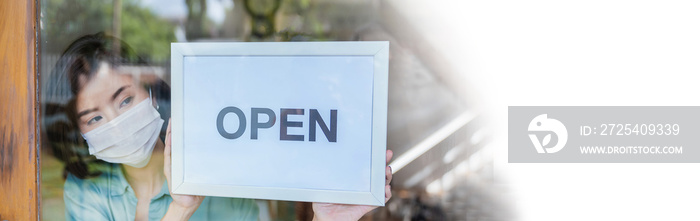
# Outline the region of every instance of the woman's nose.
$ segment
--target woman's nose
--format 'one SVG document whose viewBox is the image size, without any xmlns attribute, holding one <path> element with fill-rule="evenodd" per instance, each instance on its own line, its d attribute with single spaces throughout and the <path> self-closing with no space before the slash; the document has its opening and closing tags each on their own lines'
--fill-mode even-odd
<svg viewBox="0 0 700 221">
<path fill-rule="evenodd" d="M 104 115 L 103 117 L 105 118 L 106 122 L 110 122 L 117 117 L 118 117 L 119 113 L 113 108 L 107 108 L 103 111 Z"/>
</svg>

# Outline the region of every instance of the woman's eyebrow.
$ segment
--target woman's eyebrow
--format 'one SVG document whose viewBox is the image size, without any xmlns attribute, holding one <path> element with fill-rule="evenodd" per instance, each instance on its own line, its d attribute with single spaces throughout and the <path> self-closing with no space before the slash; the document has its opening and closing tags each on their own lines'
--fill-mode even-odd
<svg viewBox="0 0 700 221">
<path fill-rule="evenodd" d="M 119 95 L 121 93 L 126 89 L 130 87 L 132 85 L 127 85 L 120 87 L 112 96 L 111 100 L 114 101 Z M 91 109 L 85 110 L 78 113 L 77 117 L 80 118 L 85 115 L 89 114 L 89 113 L 97 110 L 97 108 L 93 108 Z"/>
<path fill-rule="evenodd" d="M 123 86 L 116 91 L 112 96 L 112 101 L 113 101 L 118 97 L 121 92 L 122 92 L 127 88 L 131 86 L 132 85 L 125 85 L 127 86 Z"/>
<path fill-rule="evenodd" d="M 85 115 L 89 114 L 89 113 L 98 110 L 95 108 L 91 109 L 90 109 L 82 111 L 78 113 L 77 117 L 80 118 Z"/>
</svg>

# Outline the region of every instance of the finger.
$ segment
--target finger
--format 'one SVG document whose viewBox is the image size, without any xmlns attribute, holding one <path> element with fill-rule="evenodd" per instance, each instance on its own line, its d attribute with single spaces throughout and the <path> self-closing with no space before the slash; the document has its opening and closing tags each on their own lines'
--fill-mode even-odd
<svg viewBox="0 0 700 221">
<path fill-rule="evenodd" d="M 389 150 L 387 150 L 386 155 L 386 160 L 387 164 L 389 163 L 393 156 L 393 151 Z"/>
<path fill-rule="evenodd" d="M 385 185 L 389 185 L 391 182 L 393 176 L 391 167 L 389 166 L 387 166 L 386 169 L 385 174 L 386 172 L 385 177 Z"/>
<path fill-rule="evenodd" d="M 390 185 L 386 185 L 385 188 L 385 203 L 389 201 L 389 200 L 392 196 L 391 189 Z"/>
<path fill-rule="evenodd" d="M 386 169 L 385 174 L 386 172 L 385 180 L 385 184 L 388 185 L 390 184 L 393 176 L 392 169 L 390 166 L 387 166 Z M 386 157 L 387 165 L 393 156 L 393 151 L 389 150 L 387 150 L 386 155 Z"/>
<path fill-rule="evenodd" d="M 171 179 L 171 124 L 171 119 L 169 119 L 166 134 L 164 152 L 164 173 L 166 177 L 166 182 L 167 180 L 169 190 L 172 190 Z"/>
<path fill-rule="evenodd" d="M 166 157 L 168 158 L 165 160 L 169 162 L 169 158 L 171 154 L 171 133 L 172 119 L 169 119 L 168 124 L 168 126 L 166 132 L 165 145 L 164 152 Z"/>
</svg>

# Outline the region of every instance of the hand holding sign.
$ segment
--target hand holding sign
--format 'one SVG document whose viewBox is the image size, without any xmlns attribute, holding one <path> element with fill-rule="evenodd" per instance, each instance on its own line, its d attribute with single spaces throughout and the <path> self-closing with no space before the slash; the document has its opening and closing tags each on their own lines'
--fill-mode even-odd
<svg viewBox="0 0 700 221">
<path fill-rule="evenodd" d="M 176 194 L 172 193 L 171 170 L 171 124 L 172 120 L 170 119 L 168 123 L 166 134 L 164 152 L 164 172 L 167 181 L 170 194 L 173 200 L 168 209 L 163 219 L 164 220 L 174 220 L 180 218 L 183 220 L 188 220 L 189 218 L 196 210 L 202 202 L 205 197 L 204 196 L 188 195 Z"/>
<path fill-rule="evenodd" d="M 376 208 L 378 206 L 361 205 L 333 204 L 329 203 L 313 203 L 312 207 L 314 211 L 314 220 L 318 221 L 325 220 L 359 220 L 363 215 Z M 387 166 L 386 165 L 385 201 L 386 203 L 392 196 L 390 183 L 392 179 L 392 171 L 391 167 Z M 387 150 L 386 155 L 386 159 L 387 165 L 393 156 L 393 152 L 391 150 Z"/>
</svg>

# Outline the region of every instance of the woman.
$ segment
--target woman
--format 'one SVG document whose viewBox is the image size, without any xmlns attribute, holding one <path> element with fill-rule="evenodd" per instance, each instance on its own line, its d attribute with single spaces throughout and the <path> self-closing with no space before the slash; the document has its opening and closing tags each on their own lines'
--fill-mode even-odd
<svg viewBox="0 0 700 221">
<path fill-rule="evenodd" d="M 157 100 L 168 100 L 169 96 L 167 85 L 159 80 L 150 80 L 142 75 L 134 75 L 130 72 L 147 68 L 126 44 L 115 38 L 100 34 L 84 36 L 72 43 L 64 53 L 57 64 L 58 74 L 68 79 L 72 98 L 66 112 L 73 126 L 77 127 L 87 144 L 89 154 L 109 163 L 99 176 L 91 178 L 82 175 L 68 174 L 64 188 L 64 198 L 66 205 L 66 216 L 68 220 L 223 220 L 257 220 L 258 209 L 252 199 L 225 198 L 172 194 L 170 190 L 170 121 L 168 125 L 165 140 L 161 140 L 160 134 L 164 121 L 161 117 L 166 112 Z M 315 220 L 356 220 L 376 207 L 370 206 L 314 203 Z M 391 169 L 386 167 L 386 201 L 390 198 Z M 387 150 L 387 161 L 391 158 L 392 152 Z"/>
</svg>

